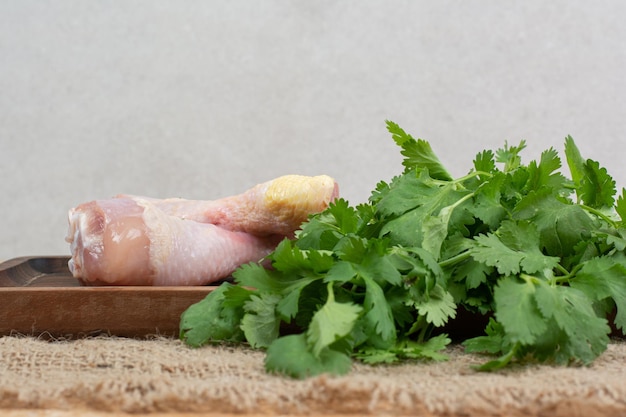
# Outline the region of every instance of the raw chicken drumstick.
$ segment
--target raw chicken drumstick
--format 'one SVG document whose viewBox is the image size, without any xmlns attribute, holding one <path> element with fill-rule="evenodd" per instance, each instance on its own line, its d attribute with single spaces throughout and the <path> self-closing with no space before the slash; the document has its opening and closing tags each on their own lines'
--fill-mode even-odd
<svg viewBox="0 0 626 417">
<path fill-rule="evenodd" d="M 289 236 L 308 218 L 309 214 L 323 211 L 333 199 L 338 196 L 338 185 L 331 177 L 324 175 L 310 177 L 298 175 L 286 175 L 264 183 L 259 184 L 239 195 L 226 197 L 218 200 L 188 200 L 179 198 L 159 199 L 147 199 L 157 207 L 167 213 L 184 219 L 217 225 L 228 230 L 248 232 L 259 236 L 277 234 Z M 118 198 L 145 199 L 147 198 L 127 195 L 117 195 Z"/>
<path fill-rule="evenodd" d="M 284 176 L 256 186 L 241 194 L 210 202 L 176 199 L 163 200 L 126 196 L 84 203 L 68 211 L 69 229 L 66 239 L 70 244 L 72 256 L 69 262 L 69 268 L 73 275 L 88 285 L 204 285 L 229 276 L 241 264 L 258 261 L 271 252 L 285 236 L 291 236 L 310 215 L 323 210 L 338 194 L 337 184 L 329 177 Z"/>
</svg>

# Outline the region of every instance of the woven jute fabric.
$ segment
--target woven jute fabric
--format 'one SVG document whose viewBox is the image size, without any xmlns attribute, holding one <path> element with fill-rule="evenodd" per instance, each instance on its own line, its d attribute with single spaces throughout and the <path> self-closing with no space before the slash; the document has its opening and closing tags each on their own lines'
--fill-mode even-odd
<svg viewBox="0 0 626 417">
<path fill-rule="evenodd" d="M 239 346 L 209 346 L 193 350 L 177 340 L 158 337 L 140 340 L 111 337 L 100 337 L 70 340 L 51 340 L 22 336 L 0 337 L 0 410 L 43 409 L 144 413 L 155 412 L 195 412 L 310 415 L 319 414 L 458 416 L 540 415 L 563 416 L 626 415 L 626 343 L 614 340 L 603 355 L 589 367 L 558 367 L 543 365 L 516 366 L 496 373 L 477 372 L 471 366 L 484 362 L 484 357 L 464 353 L 460 346 L 449 347 L 450 360 L 443 362 L 416 362 L 390 366 L 371 366 L 355 363 L 351 374 L 342 377 L 321 376 L 300 381 L 265 373 L 263 365 L 264 353 Z"/>
</svg>

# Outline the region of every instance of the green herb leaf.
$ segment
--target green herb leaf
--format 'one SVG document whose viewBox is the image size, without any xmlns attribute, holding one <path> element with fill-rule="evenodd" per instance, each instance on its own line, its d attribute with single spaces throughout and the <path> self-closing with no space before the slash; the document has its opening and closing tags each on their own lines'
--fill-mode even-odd
<svg viewBox="0 0 626 417">
<path fill-rule="evenodd" d="M 626 257 L 620 255 L 613 257 L 604 256 L 602 257 L 597 257 L 585 263 L 570 284 L 572 287 L 581 291 L 589 296 L 593 299 L 599 301 L 609 298 L 613 301 L 616 307 L 615 326 L 626 333 Z"/>
<path fill-rule="evenodd" d="M 537 303 L 535 296 L 536 287 L 530 281 L 520 282 L 517 279 L 508 277 L 501 279 L 495 290 L 494 296 L 496 305 L 496 319 L 502 324 L 507 335 L 511 341 L 527 345 L 535 342 L 538 336 L 545 332 L 547 328 L 544 317 Z"/>
<path fill-rule="evenodd" d="M 580 190 L 580 195 L 583 202 L 587 205 L 593 208 L 612 207 L 614 202 L 614 196 L 616 192 L 615 186 L 615 182 L 608 173 L 606 169 L 600 166 L 598 162 L 591 160 L 587 160 L 584 166 L 584 175 L 581 181 Z"/>
<path fill-rule="evenodd" d="M 544 187 L 546 187 L 560 191 L 563 186 L 566 182 L 564 177 L 560 173 L 556 172 L 561 166 L 561 162 L 556 149 L 550 148 L 542 153 L 539 163 L 532 161 L 528 166 L 528 171 L 529 177 L 526 186 L 527 190 L 538 190 Z"/>
<path fill-rule="evenodd" d="M 225 306 L 226 294 L 233 286 L 228 283 L 224 283 L 215 290 L 210 293 L 202 300 L 192 305 L 185 310 L 181 316 L 180 326 L 180 337 L 188 345 L 194 347 L 199 347 L 210 342 L 221 341 L 242 341 L 245 337 L 239 328 L 239 324 L 244 314 L 242 301 L 240 305 Z"/>
<path fill-rule="evenodd" d="M 626 224 L 626 188 L 622 188 L 622 192 L 620 196 L 618 198 L 616 202 L 615 209 L 621 220 L 622 225 Z"/>
<path fill-rule="evenodd" d="M 607 348 L 610 316 L 615 327 L 626 332 L 626 188 L 615 201 L 615 181 L 599 163 L 583 158 L 570 135 L 565 140 L 565 154 L 572 178 L 561 174 L 561 162 L 555 149 L 545 150 L 537 161 L 523 162 L 521 154 L 527 143 L 479 152 L 473 162 L 473 169 L 463 177 L 454 179 L 436 156 L 428 142 L 414 138 L 390 120 L 386 126 L 404 158 L 402 171 L 390 180 L 378 182 L 367 203 L 352 207 L 344 198 L 333 201 L 326 210 L 309 217 L 292 239 L 284 239 L 263 262 L 241 265 L 233 275 L 237 285 L 223 284 L 200 302 L 189 307 L 181 317 L 180 336 L 190 347 L 218 341 L 247 341 L 253 348 L 267 349 L 266 370 L 302 379 L 323 373 L 344 374 L 351 369 L 351 357 L 366 363 L 391 363 L 406 360 L 445 360 L 445 347 L 451 342 L 442 327 L 456 319 L 457 306 L 492 317 L 483 334 L 464 341 L 465 350 L 494 356 L 476 369 L 491 372 L 526 360 L 563 364 L 590 363 Z M 295 334 L 285 335 L 283 323 Z"/>
<path fill-rule="evenodd" d="M 262 293 L 259 295 L 251 295 L 250 299 L 244 304 L 244 311 L 246 312 L 241 321 L 241 326 L 246 338 L 252 347 L 267 347 L 278 337 L 280 322 L 276 312 L 276 305 L 281 299 L 279 295 L 270 293 Z"/>
<path fill-rule="evenodd" d="M 465 347 L 467 352 L 497 354 L 506 349 L 504 340 L 505 330 L 502 325 L 492 318 L 491 317 L 485 330 L 486 336 L 478 336 L 464 341 L 463 344 Z"/>
<path fill-rule="evenodd" d="M 290 376 L 298 379 L 302 379 L 326 373 L 337 375 L 342 375 L 348 373 L 352 367 L 352 363 L 350 357 L 344 353 L 327 348 L 323 349 L 318 355 L 314 355 L 308 347 L 307 341 L 304 334 L 295 334 L 278 338 L 271 344 L 267 350 L 267 355 L 265 361 L 265 367 L 268 372 L 281 374 Z"/>
<path fill-rule="evenodd" d="M 519 274 L 521 271 L 531 274 L 542 270 L 555 268 L 559 262 L 559 258 L 544 255 L 541 251 L 538 232 L 532 223 L 518 223 L 510 221 L 505 221 L 496 233 L 476 236 L 475 240 L 479 244 L 470 250 L 472 257 L 476 260 L 490 266 L 496 267 L 499 273 L 506 276 Z"/>
<path fill-rule="evenodd" d="M 510 172 L 516 170 L 521 164 L 521 158 L 520 153 L 526 146 L 526 142 L 522 140 L 518 146 L 510 146 L 506 141 L 504 147 L 497 150 L 495 158 L 497 162 L 504 164 L 504 172 Z"/>
<path fill-rule="evenodd" d="M 333 282 L 327 284 L 328 296 L 326 303 L 313 316 L 307 332 L 307 341 L 314 356 L 318 357 L 324 349 L 334 343 L 339 339 L 349 334 L 352 330 L 362 309 L 360 306 L 350 303 L 339 303 L 335 301 L 333 289 Z"/>
<path fill-rule="evenodd" d="M 538 192 L 531 192 L 522 199 L 515 208 L 513 214 L 515 218 L 524 220 L 531 221 L 539 231 L 541 248 L 546 250 L 548 254 L 562 257 L 570 255 L 575 251 L 575 247 L 583 240 L 587 239 L 592 231 L 598 228 L 598 222 L 588 215 L 582 207 L 563 200 L 548 190 L 542 190 Z"/>
<path fill-rule="evenodd" d="M 606 319 L 597 316 L 592 306 L 592 300 L 583 292 L 577 289 L 565 286 L 550 286 L 544 282 L 540 282 L 537 286 L 536 301 L 538 306 L 545 318 L 554 319 L 558 327 L 564 332 L 567 337 L 562 344 L 554 346 L 554 350 L 560 345 L 561 351 L 557 353 L 567 359 L 580 361 L 585 364 L 589 364 L 606 349 L 609 340 L 608 335 L 610 330 Z"/>
<path fill-rule="evenodd" d="M 582 157 L 579 150 L 574 141 L 572 137 L 568 135 L 565 140 L 565 145 L 564 150 L 566 157 L 567 162 L 571 173 L 571 177 L 574 184 L 577 190 L 580 185 L 582 180 L 585 175 L 585 161 Z"/>
<path fill-rule="evenodd" d="M 451 341 L 446 334 L 441 334 L 431 338 L 425 342 L 403 341 L 397 342 L 394 346 L 384 349 L 368 346 L 357 351 L 355 357 L 365 363 L 370 364 L 392 363 L 407 359 L 419 360 L 420 359 L 443 361 L 448 359 L 447 355 L 441 353 L 448 345 Z"/>
<path fill-rule="evenodd" d="M 478 153 L 475 158 L 473 162 L 474 166 L 474 169 L 478 172 L 493 173 L 497 170 L 494 158 L 494 153 L 490 150 L 485 150 Z"/>
<path fill-rule="evenodd" d="M 365 297 L 363 303 L 364 307 L 366 311 L 365 318 L 370 328 L 386 342 L 395 340 L 396 336 L 396 331 L 392 311 L 390 306 L 386 300 L 383 289 L 374 280 L 367 276 L 362 276 L 366 287 Z"/>
<path fill-rule="evenodd" d="M 419 299 L 411 301 L 411 305 L 415 307 L 419 313 L 425 317 L 426 321 L 437 327 L 441 327 L 448 322 L 450 318 L 454 318 L 456 315 L 456 305 L 452 296 L 449 292 L 445 291 L 441 286 L 435 285 L 430 291 Z"/>
<path fill-rule="evenodd" d="M 429 143 L 421 139 L 415 140 L 394 122 L 387 121 L 387 128 L 395 142 L 402 148 L 401 154 L 405 156 L 403 165 L 409 169 L 416 168 L 423 168 L 427 169 L 431 177 L 437 179 L 447 181 L 452 180 L 452 177 L 444 167 L 433 151 Z"/>
</svg>

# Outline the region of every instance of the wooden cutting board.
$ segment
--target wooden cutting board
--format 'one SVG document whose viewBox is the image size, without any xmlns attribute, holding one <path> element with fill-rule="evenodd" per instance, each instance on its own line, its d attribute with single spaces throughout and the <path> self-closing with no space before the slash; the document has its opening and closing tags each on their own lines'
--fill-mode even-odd
<svg viewBox="0 0 626 417">
<path fill-rule="evenodd" d="M 216 287 L 212 286 L 168 287 L 118 286 L 95 287 L 84 286 L 72 276 L 67 266 L 69 258 L 64 256 L 47 257 L 18 257 L 0 264 L 0 335 L 21 334 L 54 337 L 83 337 L 102 333 L 126 337 L 144 337 L 152 335 L 178 336 L 180 315 L 190 305 L 201 300 Z"/>
</svg>

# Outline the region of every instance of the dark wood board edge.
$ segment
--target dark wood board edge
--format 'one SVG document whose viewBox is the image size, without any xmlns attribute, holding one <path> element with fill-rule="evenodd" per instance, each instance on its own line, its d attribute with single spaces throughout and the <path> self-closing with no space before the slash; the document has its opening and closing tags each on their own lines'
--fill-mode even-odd
<svg viewBox="0 0 626 417">
<path fill-rule="evenodd" d="M 0 293 L 0 335 L 20 334 L 33 335 L 45 334 L 54 337 L 79 337 L 102 333 L 125 337 L 143 337 L 151 335 L 176 336 L 179 331 L 180 315 L 191 305 L 200 301 L 217 287 L 79 287 L 59 289 L 55 288 L 5 288 Z"/>
<path fill-rule="evenodd" d="M 51 255 L 46 256 L 22 256 L 13 258 L 0 262 L 0 271 L 1 271 L 35 260 L 51 260 L 66 265 L 70 258 L 69 256 L 63 255 Z"/>
<path fill-rule="evenodd" d="M 128 337 L 143 337 L 151 335 L 176 336 L 179 330 L 180 315 L 191 305 L 201 300 L 217 287 L 213 286 L 175 286 L 165 287 L 143 286 L 83 286 L 72 277 L 67 266 L 68 256 L 22 256 L 0 263 L 0 336 L 14 334 L 59 337 L 81 337 L 100 333 Z"/>
<path fill-rule="evenodd" d="M 7 261 L 0 263 L 0 287 L 22 287 L 32 285 L 39 285 L 39 281 L 42 280 L 46 286 L 80 286 L 81 284 L 78 279 L 74 278 L 68 268 L 69 256 L 24 256 L 7 260 Z"/>
</svg>

